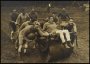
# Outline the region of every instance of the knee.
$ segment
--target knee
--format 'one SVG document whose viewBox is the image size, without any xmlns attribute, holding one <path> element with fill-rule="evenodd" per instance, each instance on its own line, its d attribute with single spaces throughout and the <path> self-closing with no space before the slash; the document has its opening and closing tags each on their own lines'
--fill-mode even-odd
<svg viewBox="0 0 90 64">
<path fill-rule="evenodd" d="M 70 32 L 67 30 L 65 30 L 65 32 Z"/>
<path fill-rule="evenodd" d="M 22 45 L 19 45 L 19 48 L 22 48 Z"/>
<path fill-rule="evenodd" d="M 25 44 L 25 48 L 28 48 L 28 46 L 29 45 Z"/>
<path fill-rule="evenodd" d="M 69 33 L 69 31 L 68 30 L 64 30 L 64 33 Z"/>
</svg>

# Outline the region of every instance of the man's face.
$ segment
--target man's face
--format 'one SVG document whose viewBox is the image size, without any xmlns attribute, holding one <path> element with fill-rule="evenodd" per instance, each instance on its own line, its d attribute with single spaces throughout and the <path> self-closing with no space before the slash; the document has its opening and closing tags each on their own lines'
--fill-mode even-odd
<svg viewBox="0 0 90 64">
<path fill-rule="evenodd" d="M 53 17 L 55 17 L 55 14 L 53 14 Z"/>
<path fill-rule="evenodd" d="M 32 11 L 35 11 L 35 9 L 32 9 Z"/>
<path fill-rule="evenodd" d="M 50 20 L 48 21 L 53 22 L 53 17 L 50 17 Z"/>
</svg>

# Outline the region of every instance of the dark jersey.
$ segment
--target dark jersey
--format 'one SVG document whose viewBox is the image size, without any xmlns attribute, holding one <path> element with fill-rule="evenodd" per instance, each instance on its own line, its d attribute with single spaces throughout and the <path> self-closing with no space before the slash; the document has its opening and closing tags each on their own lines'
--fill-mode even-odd
<svg viewBox="0 0 90 64">
<path fill-rule="evenodd" d="M 72 31 L 74 24 L 68 24 L 67 27 L 68 31 L 71 32 L 72 32 Z"/>
<path fill-rule="evenodd" d="M 18 13 L 11 13 L 11 20 L 10 24 L 11 28 L 15 33 L 16 30 L 16 26 L 14 22 L 16 22 L 17 16 L 18 18 Z"/>
<path fill-rule="evenodd" d="M 37 13 L 33 11 L 29 14 L 29 16 L 31 20 L 32 21 L 36 21 L 37 19 Z"/>
<path fill-rule="evenodd" d="M 70 18 L 68 14 L 65 12 L 61 12 L 58 16 L 59 18 L 60 16 L 62 20 L 65 20 Z"/>
</svg>

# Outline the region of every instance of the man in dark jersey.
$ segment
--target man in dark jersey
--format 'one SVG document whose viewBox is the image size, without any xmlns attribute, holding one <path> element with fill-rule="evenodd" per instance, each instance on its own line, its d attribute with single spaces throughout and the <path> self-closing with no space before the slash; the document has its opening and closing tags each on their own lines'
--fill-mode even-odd
<svg viewBox="0 0 90 64">
<path fill-rule="evenodd" d="M 60 14 L 59 12 L 58 18 L 59 16 L 62 21 L 67 20 L 70 18 L 68 14 L 69 13 L 67 13 L 65 8 L 63 8 L 61 12 Z"/>
<path fill-rule="evenodd" d="M 34 8 L 33 8 L 29 14 L 29 17 L 31 20 L 33 22 L 37 20 L 37 13 Z"/>
<path fill-rule="evenodd" d="M 77 35 L 77 29 L 75 21 L 74 23 L 73 20 L 74 22 L 73 18 L 70 18 L 70 20 L 68 22 L 67 28 L 70 33 L 71 42 L 73 47 L 74 47 L 74 40 L 76 39 Z"/>
<path fill-rule="evenodd" d="M 12 29 L 10 30 L 12 30 L 11 33 L 11 40 L 15 39 L 14 38 L 14 34 L 16 31 L 16 27 L 15 23 L 18 16 L 18 14 L 16 10 L 14 9 L 10 15 L 11 19 L 10 25 Z"/>
</svg>

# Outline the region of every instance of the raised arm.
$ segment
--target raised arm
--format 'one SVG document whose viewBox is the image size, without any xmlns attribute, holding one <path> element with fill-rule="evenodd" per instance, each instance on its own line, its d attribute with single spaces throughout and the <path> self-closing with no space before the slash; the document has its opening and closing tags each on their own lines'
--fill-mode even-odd
<svg viewBox="0 0 90 64">
<path fill-rule="evenodd" d="M 20 25 L 20 22 L 21 14 L 19 14 L 16 20 L 16 24 Z"/>
</svg>

